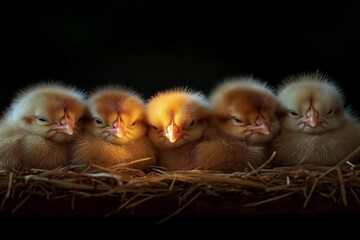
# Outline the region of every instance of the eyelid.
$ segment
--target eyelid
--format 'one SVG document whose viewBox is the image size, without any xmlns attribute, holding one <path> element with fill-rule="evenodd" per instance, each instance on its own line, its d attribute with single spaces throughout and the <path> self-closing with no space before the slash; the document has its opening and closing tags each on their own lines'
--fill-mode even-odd
<svg viewBox="0 0 360 240">
<path fill-rule="evenodd" d="M 82 123 L 84 119 L 83 117 L 80 117 L 76 122 L 75 124 L 78 125 L 82 124 Z"/>
<path fill-rule="evenodd" d="M 232 118 L 232 122 L 236 125 L 242 126 L 240 125 L 245 125 L 245 124 L 240 118 L 233 116 Z"/>
<path fill-rule="evenodd" d="M 327 112 L 327 116 L 332 116 L 334 113 L 335 112 L 333 108 L 331 109 Z"/>
<path fill-rule="evenodd" d="M 98 118 L 94 118 L 94 122 L 96 126 L 100 127 L 104 127 L 105 126 L 102 120 Z"/>
<path fill-rule="evenodd" d="M 197 119 L 193 119 L 188 126 L 189 130 L 190 129 L 196 126 L 197 122 Z"/>
<path fill-rule="evenodd" d="M 298 113 L 292 110 L 288 110 L 288 113 L 291 118 L 298 118 L 299 117 Z"/>
<path fill-rule="evenodd" d="M 36 119 L 39 124 L 48 124 L 49 122 L 47 118 L 42 116 L 36 116 Z"/>
</svg>

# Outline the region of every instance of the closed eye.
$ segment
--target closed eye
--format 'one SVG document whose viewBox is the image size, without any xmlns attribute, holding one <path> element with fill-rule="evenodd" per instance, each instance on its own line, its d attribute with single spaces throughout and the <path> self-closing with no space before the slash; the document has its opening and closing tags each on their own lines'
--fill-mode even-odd
<svg viewBox="0 0 360 240">
<path fill-rule="evenodd" d="M 81 117 L 76 121 L 76 125 L 81 125 L 83 121 L 83 118 Z"/>
<path fill-rule="evenodd" d="M 245 123 L 240 119 L 236 117 L 233 117 L 232 120 L 235 125 L 244 125 Z"/>
<path fill-rule="evenodd" d="M 105 126 L 102 120 L 98 118 L 95 118 L 94 121 L 95 125 L 99 127 L 104 127 Z"/>
<path fill-rule="evenodd" d="M 190 129 L 196 126 L 197 121 L 195 118 L 188 126 L 189 130 Z"/>
<path fill-rule="evenodd" d="M 38 123 L 43 125 L 48 124 L 49 124 L 49 123 L 48 119 L 42 116 L 36 116 L 37 121 Z"/>
<path fill-rule="evenodd" d="M 330 109 L 327 114 L 328 117 L 332 116 L 334 113 L 334 109 Z"/>
<path fill-rule="evenodd" d="M 159 130 L 156 126 L 152 125 L 151 128 L 155 131 L 159 131 Z"/>
<path fill-rule="evenodd" d="M 299 116 L 297 112 L 290 110 L 288 112 L 290 117 L 293 118 L 299 118 Z"/>
</svg>

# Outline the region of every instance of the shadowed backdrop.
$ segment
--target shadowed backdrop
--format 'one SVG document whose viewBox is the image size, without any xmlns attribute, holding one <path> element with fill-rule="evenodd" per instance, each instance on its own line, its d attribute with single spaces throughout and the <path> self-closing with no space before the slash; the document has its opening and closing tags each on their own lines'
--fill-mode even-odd
<svg viewBox="0 0 360 240">
<path fill-rule="evenodd" d="M 14 92 L 30 83 L 50 79 L 72 84 L 85 90 L 111 83 L 132 87 L 147 98 L 159 90 L 177 86 L 186 85 L 208 93 L 213 86 L 226 77 L 244 74 L 251 74 L 256 77 L 267 81 L 274 86 L 287 75 L 307 71 L 322 71 L 337 80 L 344 89 L 347 103 L 360 110 L 357 102 L 359 91 L 354 87 L 360 81 L 360 61 L 359 54 L 360 32 L 360 3 L 355 0 L 329 2 L 301 1 L 282 3 L 251 1 L 233 3 L 225 1 L 200 3 L 181 1 L 140 1 L 105 1 L 94 4 L 73 4 L 66 5 L 62 2 L 41 3 L 21 3 L 4 8 L 2 35 L 5 42 L 3 46 L 3 67 L 4 71 L 1 92 L 3 109 L 11 102 Z"/>
</svg>

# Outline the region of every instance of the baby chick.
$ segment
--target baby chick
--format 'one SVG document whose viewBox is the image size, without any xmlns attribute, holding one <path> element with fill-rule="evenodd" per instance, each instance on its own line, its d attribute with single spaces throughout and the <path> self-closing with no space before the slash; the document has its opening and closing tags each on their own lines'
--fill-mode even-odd
<svg viewBox="0 0 360 240">
<path fill-rule="evenodd" d="M 89 96 L 87 103 L 88 109 L 84 123 L 84 133 L 77 137 L 72 152 L 72 165 L 89 165 L 93 164 L 108 167 L 122 163 L 129 163 L 133 161 L 149 158 L 149 159 L 128 165 L 130 167 L 137 168 L 147 172 L 151 166 L 156 164 L 156 152 L 150 140 L 147 136 L 147 128 L 145 120 L 145 102 L 139 94 L 129 88 L 117 86 L 104 86 L 94 90 Z M 79 167 L 78 171 L 85 168 Z"/>
<path fill-rule="evenodd" d="M 201 140 L 208 127 L 208 120 L 210 112 L 210 106 L 206 97 L 202 92 L 193 90 L 186 87 L 179 87 L 158 92 L 150 98 L 147 104 L 147 120 L 149 125 L 149 136 L 159 153 L 158 165 L 170 170 L 184 170 L 192 168 L 193 149 Z"/>
<path fill-rule="evenodd" d="M 273 148 L 276 152 L 274 162 L 274 166 L 289 166 L 303 164 L 310 164 L 331 166 L 341 161 L 353 151 L 360 146 L 360 124 L 350 110 L 344 108 L 344 97 L 342 91 L 332 79 L 324 73 L 316 72 L 304 73 L 287 77 L 278 88 L 278 96 L 287 113 L 281 120 L 281 130 L 279 135 L 275 138 Z"/>
<path fill-rule="evenodd" d="M 270 142 L 278 132 L 280 128 L 278 117 L 282 109 L 271 87 L 264 82 L 254 78 L 245 76 L 245 77 L 230 78 L 223 81 L 210 92 L 209 98 L 213 108 L 213 112 L 211 124 L 212 131 L 208 131 L 207 140 L 199 144 L 196 148 L 196 154 L 195 162 L 196 168 L 201 169 L 216 170 L 225 172 L 244 171 L 249 162 L 254 168 L 258 167 L 266 161 L 270 156 Z"/>
<path fill-rule="evenodd" d="M 81 120 L 85 110 L 85 94 L 81 91 L 71 86 L 67 86 L 59 82 L 41 82 L 43 83 L 34 84 L 18 92 L 10 106 L 5 112 L 1 120 L 0 131 L 0 165 L 3 169 L 18 170 L 29 168 L 51 169 L 69 164 L 69 150 L 75 135 L 81 130 Z"/>
</svg>

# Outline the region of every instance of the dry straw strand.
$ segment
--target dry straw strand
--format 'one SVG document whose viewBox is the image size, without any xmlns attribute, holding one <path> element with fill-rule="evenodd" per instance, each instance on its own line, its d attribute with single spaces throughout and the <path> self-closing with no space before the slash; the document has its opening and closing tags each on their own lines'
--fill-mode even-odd
<svg viewBox="0 0 360 240">
<path fill-rule="evenodd" d="M 342 165 L 346 162 L 348 161 L 351 162 L 351 160 L 357 158 L 355 157 L 360 157 L 358 156 L 360 153 L 360 145 L 359 147 L 354 150 L 354 151 L 341 161 L 331 168 L 320 175 L 319 178 L 317 178 L 313 184 L 309 194 L 303 206 L 303 207 L 307 207 L 306 206 L 309 201 L 310 197 L 314 191 L 317 183 L 325 176 L 331 172 L 338 167 Z"/>
<path fill-rule="evenodd" d="M 217 197 L 230 196 L 236 200 L 245 197 L 251 202 L 244 205 L 246 207 L 279 201 L 290 201 L 295 194 L 303 195 L 306 200 L 302 207 L 306 207 L 314 193 L 321 197 L 336 201 L 340 200 L 345 206 L 351 207 L 351 197 L 360 205 L 358 194 L 360 190 L 360 176 L 359 165 L 355 164 L 354 160 L 359 158 L 360 146 L 346 158 L 334 166 L 314 166 L 308 165 L 272 168 L 268 167 L 277 152 L 273 152 L 267 161 L 256 169 L 250 163 L 248 171 L 227 173 L 199 170 L 169 171 L 155 166 L 148 172 L 144 172 L 138 169 L 131 168 L 129 164 L 121 164 L 110 167 L 106 167 L 94 165 L 90 168 L 80 172 L 73 171 L 77 167 L 67 166 L 51 170 L 37 169 L 29 169 L 22 171 L 0 171 L 0 196 L 2 197 L 1 210 L 6 211 L 6 207 L 12 204 L 6 204 L 16 198 L 21 201 L 10 212 L 19 212 L 20 208 L 26 208 L 27 201 L 34 197 L 38 197 L 48 199 L 50 204 L 52 199 L 60 199 L 68 200 L 71 211 L 76 208 L 75 204 L 78 198 L 96 198 L 103 199 L 107 197 L 119 199 L 119 204 L 106 215 L 115 214 L 121 214 L 130 209 L 134 209 L 146 203 L 153 204 L 150 200 L 157 198 L 177 200 L 179 204 L 177 209 L 161 220 L 159 224 L 182 212 L 184 208 L 199 200 L 199 196 Z M 254 196 L 258 201 L 251 201 Z M 145 161 L 148 159 L 140 159 L 137 161 Z"/>
</svg>

